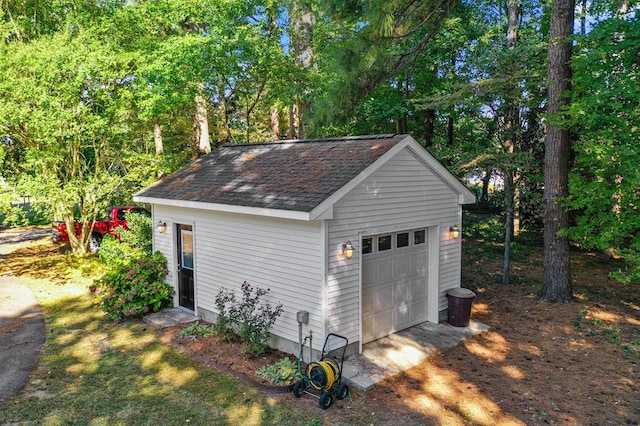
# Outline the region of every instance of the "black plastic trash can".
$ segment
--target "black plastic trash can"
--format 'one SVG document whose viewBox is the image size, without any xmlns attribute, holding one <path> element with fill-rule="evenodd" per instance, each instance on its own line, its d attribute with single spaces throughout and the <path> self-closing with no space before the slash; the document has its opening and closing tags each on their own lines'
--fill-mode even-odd
<svg viewBox="0 0 640 426">
<path fill-rule="evenodd" d="M 452 289 L 447 292 L 448 306 L 448 321 L 452 326 L 461 327 L 467 327 L 470 320 L 472 302 L 476 295 L 473 291 L 463 288 L 455 288 L 457 289 Z"/>
</svg>

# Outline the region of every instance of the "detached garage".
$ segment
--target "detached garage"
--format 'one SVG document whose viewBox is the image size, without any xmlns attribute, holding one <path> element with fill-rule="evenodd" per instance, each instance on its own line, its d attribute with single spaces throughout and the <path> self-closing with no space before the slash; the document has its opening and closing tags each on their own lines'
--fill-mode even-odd
<svg viewBox="0 0 640 426">
<path fill-rule="evenodd" d="M 155 224 L 154 247 L 167 257 L 169 272 L 166 280 L 177 289 L 174 304 L 211 322 L 216 320 L 215 296 L 221 287 L 239 289 L 242 281 L 270 289 L 270 300 L 283 303 L 285 310 L 272 331 L 274 347 L 297 354 L 298 344 L 297 311 L 309 311 L 309 321 L 304 326 L 304 334 L 313 329 L 315 349 L 321 349 L 324 337 L 331 332 L 347 336 L 353 352 L 362 351 L 362 344 L 426 321 L 436 323 L 446 317 L 446 291 L 460 286 L 461 262 L 461 240 L 459 236 L 463 204 L 475 202 L 473 194 L 409 135 L 376 135 L 318 140 L 299 140 L 223 146 L 135 195 L 134 201 L 152 204 Z"/>
</svg>

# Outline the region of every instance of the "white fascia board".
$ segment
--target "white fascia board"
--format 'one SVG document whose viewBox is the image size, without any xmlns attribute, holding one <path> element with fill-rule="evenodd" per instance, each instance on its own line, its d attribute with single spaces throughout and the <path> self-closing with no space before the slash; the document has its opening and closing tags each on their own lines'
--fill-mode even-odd
<svg viewBox="0 0 640 426">
<path fill-rule="evenodd" d="M 306 212 L 275 209 L 239 206 L 224 204 L 208 203 L 189 201 L 169 199 L 149 197 L 134 195 L 133 200 L 137 202 L 168 206 L 189 208 L 212 211 L 232 213 L 252 215 L 267 217 L 280 218 L 306 221 L 310 221 L 310 213 Z"/>
</svg>

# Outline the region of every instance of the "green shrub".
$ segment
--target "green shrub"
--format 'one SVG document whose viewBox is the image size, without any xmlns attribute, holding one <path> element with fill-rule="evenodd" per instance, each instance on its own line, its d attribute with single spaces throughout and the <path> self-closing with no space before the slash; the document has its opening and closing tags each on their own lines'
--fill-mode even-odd
<svg viewBox="0 0 640 426">
<path fill-rule="evenodd" d="M 135 257 L 135 250 L 130 244 L 122 243 L 116 238 L 110 235 L 105 235 L 100 245 L 99 252 L 99 259 L 105 264 L 109 266 L 115 266 L 119 264 L 123 264 L 128 262 Z"/>
<path fill-rule="evenodd" d="M 212 336 L 215 332 L 215 326 L 207 324 L 201 324 L 198 320 L 185 328 L 178 333 L 178 337 L 183 338 L 191 337 L 191 338 L 195 339 L 198 337 L 207 338 Z"/>
<path fill-rule="evenodd" d="M 150 312 L 155 312 L 172 301 L 173 288 L 162 281 L 167 274 L 166 259 L 159 251 L 151 256 L 133 260 L 116 265 L 101 278 L 94 282 L 96 297 L 96 303 L 101 307 L 108 317 L 116 322 L 128 317 L 141 317 Z"/>
<path fill-rule="evenodd" d="M 153 253 L 152 244 L 153 226 L 151 217 L 141 214 L 126 212 L 125 217 L 129 230 L 122 228 L 118 228 L 115 233 L 120 237 L 120 241 L 142 252 L 142 256 L 151 256 Z"/>
<path fill-rule="evenodd" d="M 250 357 L 256 357 L 264 353 L 268 347 L 268 343 L 271 328 L 283 311 L 283 305 L 279 304 L 274 307 L 267 302 L 261 302 L 261 298 L 271 290 L 252 286 L 246 281 L 241 285 L 242 299 L 238 301 L 234 291 L 223 288 L 218 292 L 215 301 L 218 312 L 218 317 L 215 330 L 224 338 L 228 339 L 239 338 L 244 345 L 244 354 Z"/>
<path fill-rule="evenodd" d="M 273 364 L 268 366 L 264 366 L 257 370 L 255 374 L 268 380 L 272 383 L 280 386 L 287 385 L 296 380 L 297 376 L 297 364 L 288 357 L 283 357 L 282 359 Z"/>
<path fill-rule="evenodd" d="M 106 235 L 102 241 L 99 252 L 99 257 L 106 265 L 113 266 L 126 263 L 134 259 L 138 259 L 152 256 L 152 237 L 153 227 L 151 218 L 141 214 L 134 214 L 127 212 L 125 216 L 129 230 L 122 227 L 116 228 L 114 232 L 117 237 Z"/>
</svg>

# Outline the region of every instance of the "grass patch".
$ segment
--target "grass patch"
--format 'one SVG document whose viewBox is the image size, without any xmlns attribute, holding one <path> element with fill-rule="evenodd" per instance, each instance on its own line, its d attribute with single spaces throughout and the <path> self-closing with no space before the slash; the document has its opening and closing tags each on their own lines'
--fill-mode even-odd
<svg viewBox="0 0 640 426">
<path fill-rule="evenodd" d="M 31 274 L 22 274 L 19 279 L 33 291 L 43 309 L 46 323 L 47 339 L 39 365 L 26 389 L 13 399 L 0 410 L 0 424 L 96 424 L 122 425 L 139 424 L 307 424 L 314 420 L 305 417 L 291 405 L 279 403 L 260 392 L 243 384 L 231 376 L 211 370 L 158 340 L 157 330 L 138 320 L 117 325 L 107 321 L 102 312 L 92 304 L 92 298 L 87 288 L 94 277 L 86 273 L 87 268 L 76 269 L 74 262 L 51 263 L 47 260 L 46 264 L 54 267 L 61 278 L 55 284 L 47 279 L 35 278 L 41 265 L 35 265 Z"/>
<path fill-rule="evenodd" d="M 272 404 L 267 397 L 253 389 L 245 386 L 230 376 L 209 370 L 168 346 L 158 342 L 156 330 L 139 321 L 116 325 L 107 322 L 100 311 L 92 306 L 91 299 L 82 285 L 57 286 L 56 291 L 47 291 L 43 282 L 25 281 L 37 294 L 44 309 L 48 334 L 44 353 L 31 385 L 0 412 L 0 423 L 77 424 L 183 424 L 187 422 L 194 424 L 253 424 L 272 423 L 295 424 L 306 421 L 287 404 Z"/>
</svg>

